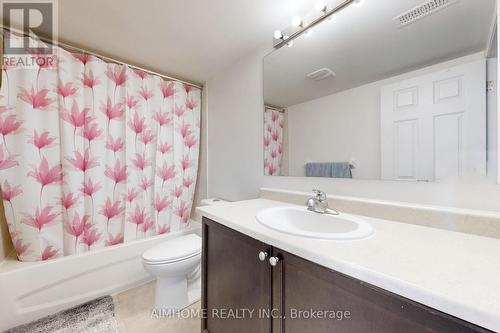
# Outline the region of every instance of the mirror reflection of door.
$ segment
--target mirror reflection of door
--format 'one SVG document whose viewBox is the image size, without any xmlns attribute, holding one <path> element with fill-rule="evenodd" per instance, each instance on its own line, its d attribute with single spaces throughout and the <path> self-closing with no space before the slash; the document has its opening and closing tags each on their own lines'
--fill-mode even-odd
<svg viewBox="0 0 500 333">
<path fill-rule="evenodd" d="M 496 181 L 497 119 L 496 85 L 497 79 L 497 37 L 495 0 L 468 1 L 382 0 L 364 0 L 362 6 L 351 6 L 334 15 L 333 20 L 321 22 L 308 36 L 304 35 L 295 40 L 292 47 L 279 48 L 264 58 L 264 103 L 285 111 L 280 166 L 269 169 L 273 154 L 271 149 L 264 158 L 267 176 L 285 176 L 449 182 L 454 181 Z"/>
<path fill-rule="evenodd" d="M 470 177 L 486 175 L 486 138 L 485 134 L 486 124 L 486 64 L 484 58 L 474 61 L 398 82 L 381 88 L 381 157 L 382 179 L 433 181 L 469 176 Z"/>
</svg>

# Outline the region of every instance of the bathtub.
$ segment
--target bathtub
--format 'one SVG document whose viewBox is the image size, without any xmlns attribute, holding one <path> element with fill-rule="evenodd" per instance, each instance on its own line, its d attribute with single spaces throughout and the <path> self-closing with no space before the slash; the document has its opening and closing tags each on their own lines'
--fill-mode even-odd
<svg viewBox="0 0 500 333">
<path fill-rule="evenodd" d="M 192 233 L 200 234 L 201 227 L 199 223 L 192 221 L 189 227 L 181 231 L 136 241 L 98 250 L 88 253 L 64 257 L 45 262 L 31 262 L 27 263 L 19 262 L 13 252 L 0 266 L 0 331 L 29 322 L 102 296 L 119 292 L 150 281 L 154 279 L 143 268 L 141 258 L 143 252 L 161 242 L 182 235 Z"/>
</svg>

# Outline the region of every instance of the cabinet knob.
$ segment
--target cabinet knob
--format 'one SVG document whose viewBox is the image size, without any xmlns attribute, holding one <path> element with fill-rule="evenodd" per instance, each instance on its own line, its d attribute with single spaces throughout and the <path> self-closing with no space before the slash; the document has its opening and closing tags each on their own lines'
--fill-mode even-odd
<svg viewBox="0 0 500 333">
<path fill-rule="evenodd" d="M 279 258 L 277 257 L 270 257 L 269 260 L 270 265 L 274 267 L 275 265 L 276 267 L 279 261 Z"/>
<path fill-rule="evenodd" d="M 268 255 L 268 253 L 264 251 L 261 251 L 258 256 L 259 256 L 259 260 L 261 261 L 265 261 Z"/>
</svg>

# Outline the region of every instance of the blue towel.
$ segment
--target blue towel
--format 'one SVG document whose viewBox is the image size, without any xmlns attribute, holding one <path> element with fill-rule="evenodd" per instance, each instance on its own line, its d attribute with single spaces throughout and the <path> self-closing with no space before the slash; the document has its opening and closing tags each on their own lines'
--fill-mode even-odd
<svg viewBox="0 0 500 333">
<path fill-rule="evenodd" d="M 306 177 L 332 177 L 332 163 L 308 163 L 305 165 Z"/>
<path fill-rule="evenodd" d="M 305 168 L 306 173 L 306 177 L 319 177 L 342 178 L 352 178 L 351 166 L 349 162 L 329 162 L 325 163 L 306 163 Z"/>
<path fill-rule="evenodd" d="M 333 163 L 332 164 L 332 177 L 335 178 L 352 178 L 351 166 L 349 162 L 335 162 Z"/>
</svg>

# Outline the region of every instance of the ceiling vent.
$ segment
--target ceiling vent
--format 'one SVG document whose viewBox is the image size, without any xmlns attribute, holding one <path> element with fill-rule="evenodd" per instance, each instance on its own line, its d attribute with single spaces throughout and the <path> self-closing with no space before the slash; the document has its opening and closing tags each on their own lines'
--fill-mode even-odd
<svg viewBox="0 0 500 333">
<path fill-rule="evenodd" d="M 306 75 L 306 77 L 314 81 L 319 81 L 324 80 L 328 78 L 336 76 L 336 75 L 331 69 L 327 68 L 321 68 L 321 69 L 314 71 Z"/>
<path fill-rule="evenodd" d="M 429 0 L 414 8 L 392 19 L 397 25 L 397 26 L 401 28 L 409 25 L 419 20 L 451 5 L 455 4 L 459 0 Z"/>
</svg>

